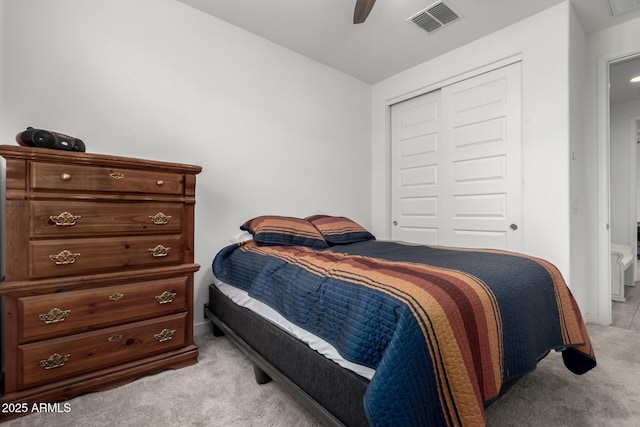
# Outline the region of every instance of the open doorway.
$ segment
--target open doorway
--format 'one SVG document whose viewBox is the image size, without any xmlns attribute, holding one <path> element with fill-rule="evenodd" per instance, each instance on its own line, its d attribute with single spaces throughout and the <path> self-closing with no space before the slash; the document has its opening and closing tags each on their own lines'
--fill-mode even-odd
<svg viewBox="0 0 640 427">
<path fill-rule="evenodd" d="M 638 233 L 640 221 L 640 191 L 638 167 L 639 163 L 638 134 L 640 127 L 640 55 L 609 62 L 609 157 L 610 161 L 609 174 L 609 192 L 610 228 L 612 259 L 611 267 L 612 315 L 612 325 L 630 329 L 640 330 L 640 285 L 635 286 L 638 269 Z M 620 260 L 613 255 L 617 252 L 625 252 L 624 263 L 620 266 Z"/>
</svg>

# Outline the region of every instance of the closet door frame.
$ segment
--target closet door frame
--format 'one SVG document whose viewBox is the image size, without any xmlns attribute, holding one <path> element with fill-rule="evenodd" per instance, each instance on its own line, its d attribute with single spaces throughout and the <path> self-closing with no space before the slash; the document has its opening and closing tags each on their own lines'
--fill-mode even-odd
<svg viewBox="0 0 640 427">
<path fill-rule="evenodd" d="M 389 154 L 391 163 L 389 181 L 389 220 L 392 238 L 428 244 L 442 244 L 454 246 L 486 247 L 522 251 L 522 221 L 523 180 L 522 169 L 522 130 L 521 65 L 519 60 L 507 64 L 452 82 L 443 83 L 441 87 L 389 106 L 390 115 Z M 478 171 L 478 181 L 459 181 L 458 172 L 471 176 L 475 175 L 473 168 L 462 172 L 462 164 L 482 166 L 491 163 L 487 159 L 493 162 L 491 180 L 483 182 L 483 172 Z M 431 185 L 412 186 L 410 181 L 416 181 L 418 171 L 423 169 L 425 183 L 430 178 Z M 429 211 L 413 217 L 410 211 L 420 200 Z M 469 108 L 484 108 L 477 113 L 461 106 L 458 114 L 458 99 L 461 95 Z M 491 97 L 491 102 L 487 105 L 482 98 L 468 98 L 477 91 Z M 434 117 L 415 117 L 420 108 Z M 401 214 L 400 206 L 407 207 L 409 216 Z M 415 233 L 415 238 L 400 238 L 407 233 Z M 457 211 L 466 206 L 475 209 L 469 212 Z M 468 125 L 476 129 L 472 134 L 464 130 Z M 435 132 L 429 123 L 438 121 Z M 422 141 L 422 151 L 413 146 Z M 437 108 L 423 108 L 433 102 Z M 500 173 L 500 165 L 509 167 Z M 488 153 L 502 154 L 492 158 Z M 478 211 L 478 217 L 467 215 Z M 475 208 L 469 204 L 471 200 L 476 204 Z M 430 174 L 424 172 L 433 169 Z"/>
<path fill-rule="evenodd" d="M 391 108 L 393 105 L 404 101 L 442 88 L 449 85 L 516 63 L 522 62 L 523 58 L 522 53 L 517 53 L 499 60 L 468 70 L 463 71 L 414 90 L 409 90 L 403 94 L 386 99 L 385 127 L 386 131 L 385 157 L 387 161 L 387 168 L 385 180 L 385 193 L 386 207 L 384 227 L 384 235 L 390 239 L 392 235 L 392 194 L 391 181 L 392 177 L 391 164 Z"/>
</svg>

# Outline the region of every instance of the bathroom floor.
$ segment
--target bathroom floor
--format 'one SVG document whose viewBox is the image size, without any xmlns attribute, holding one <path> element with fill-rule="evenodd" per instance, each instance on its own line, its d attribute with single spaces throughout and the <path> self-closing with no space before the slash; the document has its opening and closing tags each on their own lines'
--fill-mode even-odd
<svg viewBox="0 0 640 427">
<path fill-rule="evenodd" d="M 635 286 L 629 286 L 625 287 L 625 294 L 626 302 L 612 302 L 612 326 L 638 331 L 640 331 L 640 282 L 637 276 Z M 640 262 L 639 260 L 638 271 L 640 275 Z"/>
</svg>

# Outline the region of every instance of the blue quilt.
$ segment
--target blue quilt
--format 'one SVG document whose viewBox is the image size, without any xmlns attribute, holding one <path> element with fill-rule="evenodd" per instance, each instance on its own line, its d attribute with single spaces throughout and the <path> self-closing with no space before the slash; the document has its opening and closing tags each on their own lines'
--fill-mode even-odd
<svg viewBox="0 0 640 427">
<path fill-rule="evenodd" d="M 484 406 L 497 397 L 504 381 L 530 373 L 550 350 L 561 350 L 566 367 L 576 374 L 585 373 L 597 364 L 585 326 L 576 304 L 558 270 L 546 261 L 521 254 L 492 250 L 466 250 L 371 240 L 319 250 L 300 246 L 258 246 L 252 241 L 229 246 L 220 251 L 213 261 L 213 274 L 224 282 L 242 289 L 279 312 L 290 321 L 328 341 L 348 360 L 376 370 L 364 397 L 365 411 L 371 426 L 481 426 L 486 424 Z"/>
</svg>

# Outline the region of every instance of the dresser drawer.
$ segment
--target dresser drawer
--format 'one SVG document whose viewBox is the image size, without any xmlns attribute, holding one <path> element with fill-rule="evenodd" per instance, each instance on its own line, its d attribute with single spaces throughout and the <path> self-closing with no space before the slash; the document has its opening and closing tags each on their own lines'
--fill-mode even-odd
<svg viewBox="0 0 640 427">
<path fill-rule="evenodd" d="M 29 272 L 30 278 L 37 278 L 84 274 L 93 272 L 116 271 L 125 268 L 149 266 L 159 266 L 180 263 L 182 259 L 182 239 L 180 235 L 160 235 L 156 236 L 121 237 L 113 238 L 38 240 L 29 242 Z"/>
<path fill-rule="evenodd" d="M 193 341 L 194 272 L 200 268 L 194 261 L 194 217 L 196 197 L 196 175 L 202 170 L 199 166 L 145 159 L 17 146 L 0 146 L 0 156 L 6 160 L 6 235 L 0 236 L 6 250 L 4 280 L 0 286 L 1 301 L 0 326 L 5 331 L 1 348 L 0 402 L 58 402 L 84 393 L 108 389 L 164 369 L 177 368 L 196 362 L 198 353 Z M 0 413 L 0 425 L 10 415 Z"/>
<path fill-rule="evenodd" d="M 179 203 L 111 203 L 84 202 L 33 201 L 30 203 L 31 219 L 31 237 L 64 237 L 68 236 L 140 233 L 158 232 L 166 234 L 181 233 L 183 205 Z"/>
<path fill-rule="evenodd" d="M 163 315 L 187 309 L 186 291 L 189 277 L 182 276 L 159 280 L 52 294 L 18 298 L 18 316 L 22 326 L 18 333 L 20 342 L 53 337 L 141 319 Z"/>
<path fill-rule="evenodd" d="M 19 364 L 23 373 L 21 384 L 22 388 L 61 379 L 134 360 L 186 345 L 186 330 L 187 312 L 95 331 L 29 344 L 18 345 Z"/>
<path fill-rule="evenodd" d="M 30 163 L 30 188 L 34 190 L 65 190 L 99 192 L 121 192 L 171 194 L 183 194 L 184 183 L 182 174 L 176 173 L 145 171 L 133 169 L 101 167 L 97 166 L 82 166 L 66 164 L 39 162 Z"/>
</svg>

